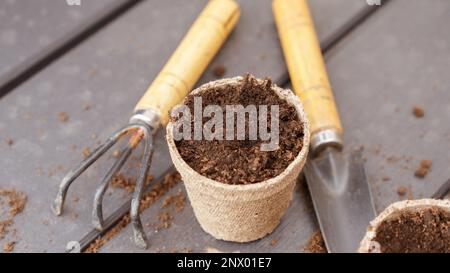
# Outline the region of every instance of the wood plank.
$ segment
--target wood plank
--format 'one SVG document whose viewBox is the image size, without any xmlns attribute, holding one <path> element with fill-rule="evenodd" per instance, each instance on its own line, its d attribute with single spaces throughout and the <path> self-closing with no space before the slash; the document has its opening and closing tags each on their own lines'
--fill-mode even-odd
<svg viewBox="0 0 450 273">
<path fill-rule="evenodd" d="M 80 1 L 80 6 L 69 6 L 66 1 L 41 0 L 37 1 L 25 1 L 7 0 L 0 5 L 0 23 L 2 27 L 0 31 L 0 60 L 2 65 L 0 69 L 0 96 L 10 91 L 16 86 L 38 71 L 44 66 L 66 52 L 100 28 L 139 1 L 117 0 Z"/>
</svg>

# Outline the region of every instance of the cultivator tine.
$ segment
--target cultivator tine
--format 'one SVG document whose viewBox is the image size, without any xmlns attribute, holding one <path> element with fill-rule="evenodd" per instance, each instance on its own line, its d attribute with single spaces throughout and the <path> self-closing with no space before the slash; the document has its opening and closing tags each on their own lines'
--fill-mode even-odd
<svg viewBox="0 0 450 273">
<path fill-rule="evenodd" d="M 153 138 L 150 127 L 144 125 L 144 145 L 145 145 L 143 158 L 142 159 L 138 177 L 132 199 L 131 204 L 131 209 L 130 213 L 133 226 L 134 238 L 135 244 L 142 248 L 145 249 L 148 247 L 147 240 L 142 224 L 140 217 L 140 203 L 142 196 L 143 190 L 151 163 L 154 148 L 153 147 Z"/>
<path fill-rule="evenodd" d="M 117 131 L 109 138 L 103 143 L 98 146 L 90 155 L 80 162 L 78 166 L 72 170 L 68 172 L 61 182 L 57 196 L 52 207 L 52 211 L 53 211 L 55 215 L 61 215 L 66 197 L 69 188 L 74 181 L 88 168 L 100 157 L 108 150 L 124 135 L 129 132 L 129 126 Z"/>
<path fill-rule="evenodd" d="M 107 188 L 109 184 L 112 179 L 120 170 L 126 161 L 133 151 L 133 147 L 127 146 L 121 151 L 120 156 L 103 178 L 102 181 L 95 194 L 92 215 L 92 222 L 94 227 L 98 230 L 103 230 L 103 205 L 102 207 L 103 202 L 103 198 Z"/>
</svg>

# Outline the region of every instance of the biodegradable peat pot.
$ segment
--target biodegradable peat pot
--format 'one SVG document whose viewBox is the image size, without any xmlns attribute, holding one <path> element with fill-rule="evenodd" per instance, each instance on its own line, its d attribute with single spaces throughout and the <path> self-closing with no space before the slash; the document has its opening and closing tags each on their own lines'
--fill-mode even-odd
<svg viewBox="0 0 450 273">
<path fill-rule="evenodd" d="M 377 235 L 380 235 L 382 227 L 386 233 L 386 227 L 383 227 L 386 223 L 401 223 L 396 226 L 402 225 L 405 232 L 393 232 L 391 236 L 382 236 L 384 241 L 383 248 L 404 248 L 411 245 L 411 242 L 418 242 L 431 248 L 440 249 L 444 248 L 446 252 L 450 252 L 450 201 L 446 200 L 424 199 L 420 200 L 409 200 L 397 202 L 391 205 L 387 208 L 377 217 L 371 222 L 365 235 L 360 245 L 358 252 L 363 253 L 379 253 L 383 252 L 381 243 L 377 241 Z M 411 252 L 437 252 L 432 249 L 427 250 L 422 245 L 420 250 L 411 250 Z M 420 232 L 410 235 L 410 233 L 417 228 Z M 430 221 L 441 221 L 439 226 L 434 222 L 429 222 L 432 224 L 426 224 Z M 431 209 L 440 214 L 431 215 Z M 400 251 L 385 251 L 388 252 L 402 252 Z M 410 225 L 415 223 L 416 227 Z M 389 238 L 388 243 L 385 238 Z"/>
<path fill-rule="evenodd" d="M 241 185 L 226 184 L 209 178 L 198 173 L 185 162 L 178 151 L 173 135 L 174 125 L 171 121 L 167 126 L 167 140 L 171 157 L 175 166 L 181 175 L 187 190 L 188 196 L 197 219 L 204 231 L 210 234 L 217 239 L 236 242 L 249 242 L 259 239 L 272 232 L 278 225 L 290 202 L 297 178 L 306 161 L 309 145 L 309 125 L 302 104 L 292 91 L 282 89 L 272 84 L 271 89 L 283 100 L 287 101 L 289 105 L 294 107 L 300 120 L 303 124 L 304 136 L 301 150 L 289 165 L 277 176 L 257 183 Z M 191 94 L 196 95 L 216 87 L 231 86 L 237 86 L 243 82 L 243 77 L 236 77 L 207 83 L 192 91 Z M 262 80 L 256 79 L 259 84 Z"/>
</svg>

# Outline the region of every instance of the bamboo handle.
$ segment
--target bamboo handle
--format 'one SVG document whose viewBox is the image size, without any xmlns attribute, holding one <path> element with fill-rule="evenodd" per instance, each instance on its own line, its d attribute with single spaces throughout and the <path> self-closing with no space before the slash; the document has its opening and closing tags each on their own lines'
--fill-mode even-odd
<svg viewBox="0 0 450 273">
<path fill-rule="evenodd" d="M 306 0 L 273 0 L 272 5 L 273 11 L 277 27 L 293 87 L 297 95 L 301 98 L 310 122 L 312 139 L 317 133 L 331 130 L 336 132 L 337 134 L 342 135 L 343 131 L 335 103 L 320 47 L 309 8 Z"/>
<path fill-rule="evenodd" d="M 161 123 L 164 125 L 168 122 L 170 109 L 180 102 L 192 88 L 222 45 L 236 24 L 240 14 L 240 10 L 238 4 L 233 0 L 211 0 L 206 6 L 191 27 L 172 56 L 152 83 L 137 105 L 135 111 L 140 110 L 151 109 L 157 112 L 160 116 Z"/>
</svg>

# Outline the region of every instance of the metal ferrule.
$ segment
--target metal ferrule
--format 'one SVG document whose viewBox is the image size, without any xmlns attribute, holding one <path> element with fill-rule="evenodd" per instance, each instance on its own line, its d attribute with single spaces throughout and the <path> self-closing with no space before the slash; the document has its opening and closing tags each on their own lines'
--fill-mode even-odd
<svg viewBox="0 0 450 273">
<path fill-rule="evenodd" d="M 333 129 L 328 129 L 326 130 L 320 131 L 312 135 L 311 138 L 310 147 L 313 154 L 317 154 L 324 150 L 325 148 L 330 147 L 334 147 L 338 149 L 342 149 L 343 145 L 343 141 L 342 134 Z"/>
<path fill-rule="evenodd" d="M 142 109 L 135 111 L 135 112 L 130 119 L 130 123 L 140 123 L 138 122 L 144 123 L 148 125 L 154 130 L 155 130 L 161 125 L 160 116 L 157 112 L 150 108 L 147 109 Z"/>
</svg>

